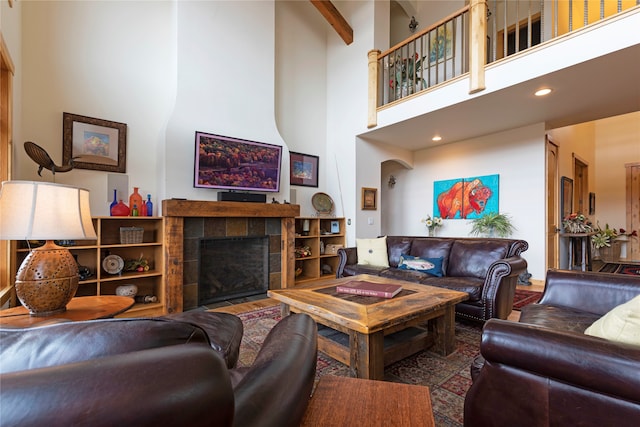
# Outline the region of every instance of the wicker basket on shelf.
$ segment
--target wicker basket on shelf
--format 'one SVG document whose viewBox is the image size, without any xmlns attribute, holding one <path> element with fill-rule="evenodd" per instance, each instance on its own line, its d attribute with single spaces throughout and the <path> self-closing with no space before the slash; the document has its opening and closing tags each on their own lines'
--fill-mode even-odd
<svg viewBox="0 0 640 427">
<path fill-rule="evenodd" d="M 120 244 L 135 244 L 142 243 L 143 241 L 144 228 L 140 227 L 120 227 Z"/>
</svg>

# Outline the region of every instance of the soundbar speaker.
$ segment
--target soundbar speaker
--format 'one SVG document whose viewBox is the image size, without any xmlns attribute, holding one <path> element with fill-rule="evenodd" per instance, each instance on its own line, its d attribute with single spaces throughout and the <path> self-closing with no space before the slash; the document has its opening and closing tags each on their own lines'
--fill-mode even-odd
<svg viewBox="0 0 640 427">
<path fill-rule="evenodd" d="M 220 201 L 250 202 L 262 203 L 266 203 L 266 194 L 251 193 L 231 192 L 217 192 L 217 200 Z"/>
</svg>

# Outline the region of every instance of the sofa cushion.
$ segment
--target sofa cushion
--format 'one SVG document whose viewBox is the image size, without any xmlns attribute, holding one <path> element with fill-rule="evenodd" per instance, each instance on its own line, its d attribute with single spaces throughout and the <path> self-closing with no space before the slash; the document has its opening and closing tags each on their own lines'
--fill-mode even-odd
<svg viewBox="0 0 640 427">
<path fill-rule="evenodd" d="M 358 260 L 358 264 L 385 267 L 389 267 L 389 263 L 387 251 L 386 237 L 387 236 L 373 239 L 356 239 L 356 244 Z"/>
<path fill-rule="evenodd" d="M 410 255 L 422 258 L 443 258 L 442 270 L 444 275 L 449 275 L 448 268 L 449 253 L 453 243 L 453 239 L 423 238 L 415 238 L 411 246 Z"/>
<path fill-rule="evenodd" d="M 453 243 L 449 257 L 449 266 L 445 273 L 449 276 L 486 278 L 489 266 L 494 262 L 506 257 L 510 245 L 510 241 L 501 241 L 497 239 L 489 241 L 482 239 L 476 240 L 457 240 Z"/>
<path fill-rule="evenodd" d="M 464 303 L 472 303 L 481 300 L 484 283 L 484 280 L 471 277 L 434 277 L 425 275 L 425 277 L 419 282 L 422 284 L 439 287 L 462 292 L 465 292 L 469 294 L 469 299 Z"/>
<path fill-rule="evenodd" d="M 389 267 L 397 267 L 400 260 L 400 256 L 409 254 L 411 248 L 412 240 L 411 238 L 402 237 L 394 236 L 393 237 L 387 236 L 387 247 L 389 263 Z"/>
<path fill-rule="evenodd" d="M 530 304 L 522 308 L 519 322 L 524 323 L 547 327 L 552 329 L 578 333 L 582 334 L 585 330 L 588 327 L 600 317 L 598 314 L 589 313 L 582 310 L 574 309 L 562 306 L 556 306 L 536 303 Z"/>
<path fill-rule="evenodd" d="M 443 257 L 435 258 L 421 258 L 408 255 L 401 255 L 399 265 L 398 263 L 398 268 L 404 270 L 414 270 L 429 274 L 436 277 L 443 277 L 442 267 Z"/>
<path fill-rule="evenodd" d="M 392 279 L 408 281 L 414 283 L 421 283 L 423 279 L 427 279 L 428 278 L 432 279 L 435 277 L 416 270 L 412 270 L 396 268 L 388 268 L 380 272 L 379 276 Z"/>
<path fill-rule="evenodd" d="M 614 308 L 599 319 L 585 330 L 585 334 L 602 338 L 613 341 L 636 345 L 640 345 L 640 295 L 629 301 Z"/>
<path fill-rule="evenodd" d="M 353 264 L 351 265 L 345 265 L 343 272 L 343 276 L 353 276 L 361 274 L 380 275 L 385 271 L 390 268 L 385 267 L 375 266 L 363 264 Z"/>
</svg>

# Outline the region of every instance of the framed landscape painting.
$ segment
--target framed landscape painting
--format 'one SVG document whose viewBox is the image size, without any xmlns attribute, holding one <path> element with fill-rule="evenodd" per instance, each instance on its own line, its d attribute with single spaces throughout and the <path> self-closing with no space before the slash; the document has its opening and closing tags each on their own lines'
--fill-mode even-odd
<svg viewBox="0 0 640 427">
<path fill-rule="evenodd" d="M 73 160 L 74 168 L 126 173 L 126 140 L 127 124 L 72 114 L 64 112 L 63 117 L 63 164 L 68 164 Z"/>
<path fill-rule="evenodd" d="M 290 184 L 299 186 L 318 187 L 318 171 L 319 157 L 317 156 L 299 153 L 290 152 Z"/>
</svg>

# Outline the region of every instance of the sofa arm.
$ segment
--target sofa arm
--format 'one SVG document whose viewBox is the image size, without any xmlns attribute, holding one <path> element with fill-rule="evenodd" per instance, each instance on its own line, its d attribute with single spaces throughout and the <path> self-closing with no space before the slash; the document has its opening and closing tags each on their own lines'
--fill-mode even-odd
<svg viewBox="0 0 640 427">
<path fill-rule="evenodd" d="M 596 390 L 603 393 L 640 403 L 640 347 L 610 341 L 582 334 L 552 329 L 540 326 L 494 319 L 490 319 L 484 326 L 481 345 L 481 353 L 488 363 L 500 364 L 527 371 L 533 374 L 575 385 L 582 388 Z"/>
<path fill-rule="evenodd" d="M 485 319 L 493 318 L 506 319 L 512 311 L 516 285 L 518 276 L 527 270 L 527 261 L 518 256 L 508 258 L 498 260 L 491 264 L 487 272 L 482 292 L 482 298 L 484 302 L 487 313 L 485 313 Z"/>
<path fill-rule="evenodd" d="M 584 335 L 537 326 L 495 319 L 491 319 L 484 324 L 481 346 L 481 353 L 485 360 L 484 365 L 475 379 L 465 398 L 464 427 L 489 425 L 496 426 L 521 425 L 525 419 L 528 425 L 629 425 L 629 421 L 640 416 L 640 348 L 629 345 L 616 343 Z"/>
<path fill-rule="evenodd" d="M 338 266 L 336 270 L 336 278 L 344 277 L 344 269 L 346 265 L 350 265 L 357 264 L 358 260 L 356 247 L 350 247 L 346 248 L 342 248 L 338 249 L 337 254 L 339 258 L 339 262 Z"/>
<path fill-rule="evenodd" d="M 206 345 L 186 344 L 145 350 L 52 367 L 7 373 L 0 376 L 2 409 L 0 416 L 0 424 L 8 426 L 139 426 L 232 426 L 234 406 L 233 393 L 226 365 L 222 357 Z"/>
<path fill-rule="evenodd" d="M 568 271 L 548 270 L 544 292 L 539 304 L 561 306 L 596 314 L 603 315 L 615 307 L 628 301 L 640 294 L 640 284 L 637 277 L 629 275 Z"/>
</svg>

